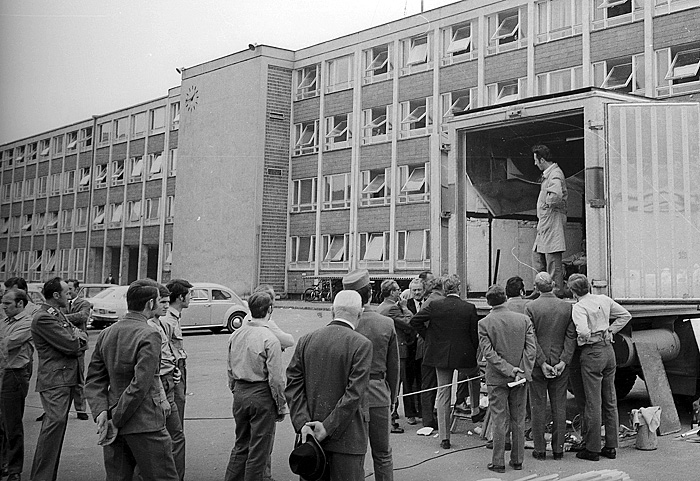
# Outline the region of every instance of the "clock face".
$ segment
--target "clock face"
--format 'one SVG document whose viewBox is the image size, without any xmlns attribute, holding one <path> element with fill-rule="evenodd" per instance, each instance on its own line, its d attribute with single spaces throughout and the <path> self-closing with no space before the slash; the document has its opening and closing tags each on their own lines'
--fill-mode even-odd
<svg viewBox="0 0 700 481">
<path fill-rule="evenodd" d="M 185 96 L 185 107 L 191 112 L 195 110 L 198 104 L 199 98 L 199 92 L 197 87 L 192 84 L 188 90 Z"/>
</svg>

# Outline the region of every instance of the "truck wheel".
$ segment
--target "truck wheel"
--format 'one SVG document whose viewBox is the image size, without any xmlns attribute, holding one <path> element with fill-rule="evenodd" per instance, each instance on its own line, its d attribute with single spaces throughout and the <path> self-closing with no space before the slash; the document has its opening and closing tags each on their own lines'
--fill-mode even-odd
<svg viewBox="0 0 700 481">
<path fill-rule="evenodd" d="M 628 395 L 632 389 L 636 381 L 637 376 L 635 372 L 624 368 L 618 369 L 615 375 L 615 385 L 616 393 L 618 401 L 622 399 Z"/>
</svg>

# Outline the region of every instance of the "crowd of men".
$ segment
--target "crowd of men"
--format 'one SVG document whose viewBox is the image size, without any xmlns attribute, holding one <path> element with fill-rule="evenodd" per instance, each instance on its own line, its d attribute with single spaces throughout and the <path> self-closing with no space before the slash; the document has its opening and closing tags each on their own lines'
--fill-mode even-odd
<svg viewBox="0 0 700 481">
<path fill-rule="evenodd" d="M 450 449 L 450 425 L 454 410 L 468 411 L 475 423 L 488 415 L 481 403 L 482 376 L 488 392 L 488 413 L 493 453 L 487 469 L 505 473 L 505 451 L 511 449 L 509 464 L 515 470 L 523 469 L 525 417 L 530 410 L 536 460 L 546 460 L 545 424 L 549 405 L 553 424 L 551 444 L 552 458 L 560 461 L 564 455 L 566 389 L 571 386 L 583 415 L 582 429 L 585 442 L 576 457 L 589 460 L 616 458 L 618 419 L 614 386 L 615 363 L 611 337 L 631 319 L 627 311 L 607 296 L 591 294 L 586 276 L 571 274 L 567 283 L 576 300 L 575 304 L 555 296 L 555 280 L 545 271 L 535 276 L 535 295 L 526 299 L 522 278 L 509 278 L 505 289 L 495 284 L 485 294 L 492 311 L 480 321 L 475 306 L 462 298 L 459 276 L 434 277 L 430 272 L 421 273 L 403 293 L 394 279 L 381 283 L 382 304 L 372 307 L 372 284 L 366 269 L 348 273 L 333 303 L 331 323 L 298 339 L 281 330 L 272 319 L 276 292 L 268 285 L 260 286 L 248 299 L 250 314 L 229 339 L 227 365 L 235 423 L 235 440 L 225 475 L 226 481 L 272 479 L 271 460 L 276 424 L 289 415 L 298 438 L 289 465 L 303 479 L 364 480 L 364 459 L 369 447 L 376 480 L 393 480 L 391 433 L 400 433 L 398 406 L 402 404 L 407 422 L 438 431 L 442 449 Z M 164 285 L 146 278 L 130 284 L 126 297 L 128 310 L 122 319 L 100 333 L 86 374 L 84 356 L 87 346 L 86 324 L 90 305 L 76 295 L 80 283 L 54 278 L 43 285 L 45 303 L 38 307 L 28 299 L 26 281 L 14 277 L 3 284 L 0 348 L 2 364 L 0 415 L 2 466 L 11 481 L 21 480 L 24 451 L 22 420 L 35 349 L 39 360 L 36 386 L 44 411 L 30 476 L 33 481 L 56 480 L 70 406 L 74 404 L 79 419 L 87 419 L 86 398 L 98 430 L 108 479 L 131 479 L 136 472 L 142 480 L 183 480 L 185 476 L 185 448 L 184 421 L 187 369 L 180 319 L 189 304 L 191 283 L 177 278 Z M 451 406 L 454 371 L 459 379 L 456 406 Z M 289 366 L 282 363 L 282 350 L 295 346 Z M 606 425 L 604 444 L 597 427 Z"/>
</svg>

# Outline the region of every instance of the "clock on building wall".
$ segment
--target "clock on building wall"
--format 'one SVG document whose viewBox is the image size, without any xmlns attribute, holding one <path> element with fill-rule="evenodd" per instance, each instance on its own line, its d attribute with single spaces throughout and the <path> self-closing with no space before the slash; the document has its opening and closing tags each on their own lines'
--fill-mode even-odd
<svg viewBox="0 0 700 481">
<path fill-rule="evenodd" d="M 185 106 L 187 110 L 191 112 L 195 110 L 198 104 L 199 100 L 199 92 L 197 86 L 192 85 L 189 88 L 185 96 Z"/>
</svg>

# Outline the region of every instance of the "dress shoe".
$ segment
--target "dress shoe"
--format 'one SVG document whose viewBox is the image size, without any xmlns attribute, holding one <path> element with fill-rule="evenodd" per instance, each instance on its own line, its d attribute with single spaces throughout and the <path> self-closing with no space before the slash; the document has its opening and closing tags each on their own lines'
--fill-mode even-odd
<svg viewBox="0 0 700 481">
<path fill-rule="evenodd" d="M 415 417 L 408 417 L 407 419 L 407 423 L 410 425 L 416 425 L 417 423 L 417 421 Z"/>
<path fill-rule="evenodd" d="M 18 473 L 13 473 L 8 476 L 7 481 L 21 481 L 21 475 Z"/>
<path fill-rule="evenodd" d="M 450 449 L 451 447 L 450 440 L 446 439 L 445 439 L 441 441 L 441 448 L 446 449 Z"/>
<path fill-rule="evenodd" d="M 484 418 L 486 414 L 486 410 L 480 409 L 479 408 L 479 412 L 476 414 L 471 415 L 471 420 L 474 424 L 475 423 L 481 422 Z"/>
<path fill-rule="evenodd" d="M 553 459 L 556 460 L 563 460 L 563 452 L 554 452 L 553 455 Z"/>
<path fill-rule="evenodd" d="M 613 448 L 604 447 L 601 451 L 600 455 L 610 459 L 616 459 L 616 450 L 617 449 Z"/>
<path fill-rule="evenodd" d="M 576 457 L 580 459 L 583 459 L 593 461 L 599 461 L 599 453 L 592 452 L 587 450 L 588 449 L 584 449 L 584 450 L 577 452 Z"/>
<path fill-rule="evenodd" d="M 546 458 L 546 452 L 543 452 L 533 451 L 532 455 L 534 459 L 541 460 L 545 460 Z"/>
<path fill-rule="evenodd" d="M 586 447 L 585 443 L 581 442 L 579 443 L 572 443 L 570 448 L 569 451 L 572 452 L 580 452 L 586 449 Z"/>
<path fill-rule="evenodd" d="M 464 414 L 470 414 L 472 409 L 468 406 L 467 406 L 466 402 L 462 402 L 460 403 L 455 405 L 454 408 L 455 411 Z"/>
<path fill-rule="evenodd" d="M 405 432 L 403 428 L 398 425 L 400 424 L 396 423 L 393 423 L 391 429 L 391 433 L 396 434 L 401 434 Z"/>
<path fill-rule="evenodd" d="M 35 419 L 39 422 L 43 421 L 44 417 L 45 417 L 45 413 L 43 413 Z"/>
<path fill-rule="evenodd" d="M 89 417 L 87 413 L 83 412 L 78 412 L 77 415 L 77 419 L 82 420 L 89 420 Z"/>
<path fill-rule="evenodd" d="M 523 467 L 522 463 L 515 463 L 511 460 L 510 462 L 509 460 L 509 465 L 515 470 L 522 470 L 523 468 Z"/>
<path fill-rule="evenodd" d="M 490 462 L 487 466 L 487 469 L 499 473 L 505 473 L 505 466 L 495 465 L 491 463 Z"/>
<path fill-rule="evenodd" d="M 493 440 L 489 440 L 486 444 L 487 449 L 493 449 Z M 510 442 L 506 442 L 505 445 L 505 451 L 510 451 L 512 447 Z"/>
</svg>

